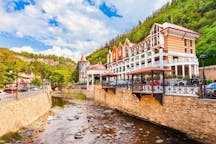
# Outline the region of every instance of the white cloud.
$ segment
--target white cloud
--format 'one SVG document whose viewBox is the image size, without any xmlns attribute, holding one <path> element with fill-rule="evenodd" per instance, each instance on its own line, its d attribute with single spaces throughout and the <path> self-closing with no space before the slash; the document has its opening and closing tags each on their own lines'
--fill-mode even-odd
<svg viewBox="0 0 216 144">
<path fill-rule="evenodd" d="M 80 55 L 83 54 L 78 51 L 73 52 L 69 49 L 67 48 L 63 48 L 55 46 L 52 47 L 52 48 L 44 50 L 36 50 L 29 46 L 25 46 L 21 47 L 14 47 L 10 49 L 16 52 L 27 52 L 37 54 L 52 55 L 61 56 L 77 60 L 80 58 Z"/>
<path fill-rule="evenodd" d="M 10 49 L 16 52 L 23 52 L 36 53 L 34 49 L 32 47 L 28 46 L 25 46 L 21 47 L 14 47 Z"/>
<path fill-rule="evenodd" d="M 141 0 L 133 1 L 129 0 L 119 1 L 113 0 L 105 1 L 109 4 L 114 4 L 119 11 L 119 14 L 123 16 L 123 18 L 108 18 L 100 11 L 98 7 L 104 0 L 95 0 L 96 6 L 91 6 L 83 2 L 83 0 L 37 0 L 35 5 L 30 5 L 26 6 L 24 10 L 20 11 L 11 12 L 7 12 L 5 8 L 5 2 L 0 0 L 0 32 L 7 32 L 15 34 L 18 37 L 30 36 L 46 45 L 49 45 L 53 48 L 49 49 L 40 51 L 37 49 L 32 49 L 31 47 L 25 46 L 18 48 L 11 48 L 14 50 L 25 50 L 29 52 L 52 54 L 58 55 L 63 54 L 68 57 L 78 60 L 82 53 L 87 54 L 98 48 L 102 45 L 107 41 L 116 36 L 116 34 L 125 32 L 125 30 L 130 28 L 138 23 L 138 20 L 144 20 L 146 16 L 150 15 L 152 11 L 157 9 L 170 0 L 155 0 L 149 1 Z M 59 26 L 58 27 L 54 27 L 48 24 L 49 19 L 53 18 L 54 16 L 58 22 Z M 46 12 L 42 12 L 43 9 Z"/>
</svg>

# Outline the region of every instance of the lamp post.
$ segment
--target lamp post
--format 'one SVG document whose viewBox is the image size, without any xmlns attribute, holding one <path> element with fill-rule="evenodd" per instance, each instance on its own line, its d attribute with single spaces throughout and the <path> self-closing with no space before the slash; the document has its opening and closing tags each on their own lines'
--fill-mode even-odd
<svg viewBox="0 0 216 144">
<path fill-rule="evenodd" d="M 205 70 L 205 66 L 204 61 L 206 57 L 206 56 L 207 55 L 204 54 L 200 55 L 200 57 L 201 61 L 202 60 L 203 74 L 203 84 L 204 88 L 203 95 L 203 99 L 205 96 L 205 87 L 206 83 Z"/>
</svg>

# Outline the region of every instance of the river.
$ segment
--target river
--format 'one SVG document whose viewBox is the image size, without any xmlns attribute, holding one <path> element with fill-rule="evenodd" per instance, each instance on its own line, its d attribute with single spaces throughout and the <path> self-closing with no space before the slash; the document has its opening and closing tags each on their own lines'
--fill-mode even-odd
<svg viewBox="0 0 216 144">
<path fill-rule="evenodd" d="M 159 143 L 164 144 L 200 144 L 200 143 L 189 138 L 184 135 L 184 134 L 162 127 L 156 125 L 121 113 L 115 110 L 112 110 L 106 107 L 100 106 L 91 101 L 74 100 L 72 104 L 69 105 L 57 114 L 49 118 L 48 124 L 47 125 L 43 132 L 40 133 L 39 137 L 34 140 L 33 143 L 38 144 L 155 144 Z"/>
</svg>

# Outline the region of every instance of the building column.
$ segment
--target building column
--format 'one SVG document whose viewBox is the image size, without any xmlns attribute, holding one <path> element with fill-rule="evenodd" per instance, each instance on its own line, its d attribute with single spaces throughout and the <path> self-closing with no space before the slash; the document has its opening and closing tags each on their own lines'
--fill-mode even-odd
<svg viewBox="0 0 216 144">
<path fill-rule="evenodd" d="M 199 76 L 199 65 L 197 63 L 196 68 L 196 75 Z"/>
<path fill-rule="evenodd" d="M 172 75 L 172 68 L 173 67 L 169 66 L 169 70 L 170 70 L 169 74 Z"/>
<path fill-rule="evenodd" d="M 102 78 L 100 73 L 100 85 L 102 82 Z"/>
<path fill-rule="evenodd" d="M 182 77 L 185 78 L 185 65 L 182 65 Z"/>
<path fill-rule="evenodd" d="M 87 91 L 89 88 L 89 76 L 87 74 Z"/>
<path fill-rule="evenodd" d="M 163 49 L 161 47 L 159 50 L 159 58 L 160 64 L 160 68 L 163 68 Z"/>
<path fill-rule="evenodd" d="M 192 78 L 191 67 L 191 65 L 189 65 L 189 78 Z"/>
<path fill-rule="evenodd" d="M 195 63 L 194 68 L 194 75 L 197 76 L 198 75 L 197 72 L 197 65 Z"/>
<path fill-rule="evenodd" d="M 144 53 L 145 57 L 145 67 L 147 67 L 147 52 Z"/>
<path fill-rule="evenodd" d="M 92 90 L 94 90 L 94 74 L 92 74 Z"/>
<path fill-rule="evenodd" d="M 175 65 L 175 75 L 178 76 L 178 67 L 179 66 Z"/>
<path fill-rule="evenodd" d="M 141 67 L 141 63 L 142 65 L 141 60 L 141 55 L 139 55 L 139 70 Z"/>
<path fill-rule="evenodd" d="M 151 61 L 153 67 L 154 65 L 155 60 L 154 55 L 154 51 L 151 52 L 151 58 L 152 56 Z"/>
</svg>

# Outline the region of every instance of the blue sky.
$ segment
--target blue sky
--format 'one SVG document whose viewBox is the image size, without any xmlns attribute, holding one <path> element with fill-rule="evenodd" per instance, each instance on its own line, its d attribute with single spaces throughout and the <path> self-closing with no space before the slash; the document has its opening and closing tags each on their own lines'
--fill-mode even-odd
<svg viewBox="0 0 216 144">
<path fill-rule="evenodd" d="M 125 0 L 118 1 L 112 0 L 35 0 L 5 0 L 0 2 L 0 47 L 6 47 L 18 52 L 23 51 L 46 54 L 54 54 L 59 56 L 63 56 L 78 60 L 82 54 L 88 55 L 89 54 L 109 40 L 117 35 L 122 33 L 136 25 L 137 25 L 139 20 L 143 21 L 144 19 L 170 0 Z"/>
</svg>

